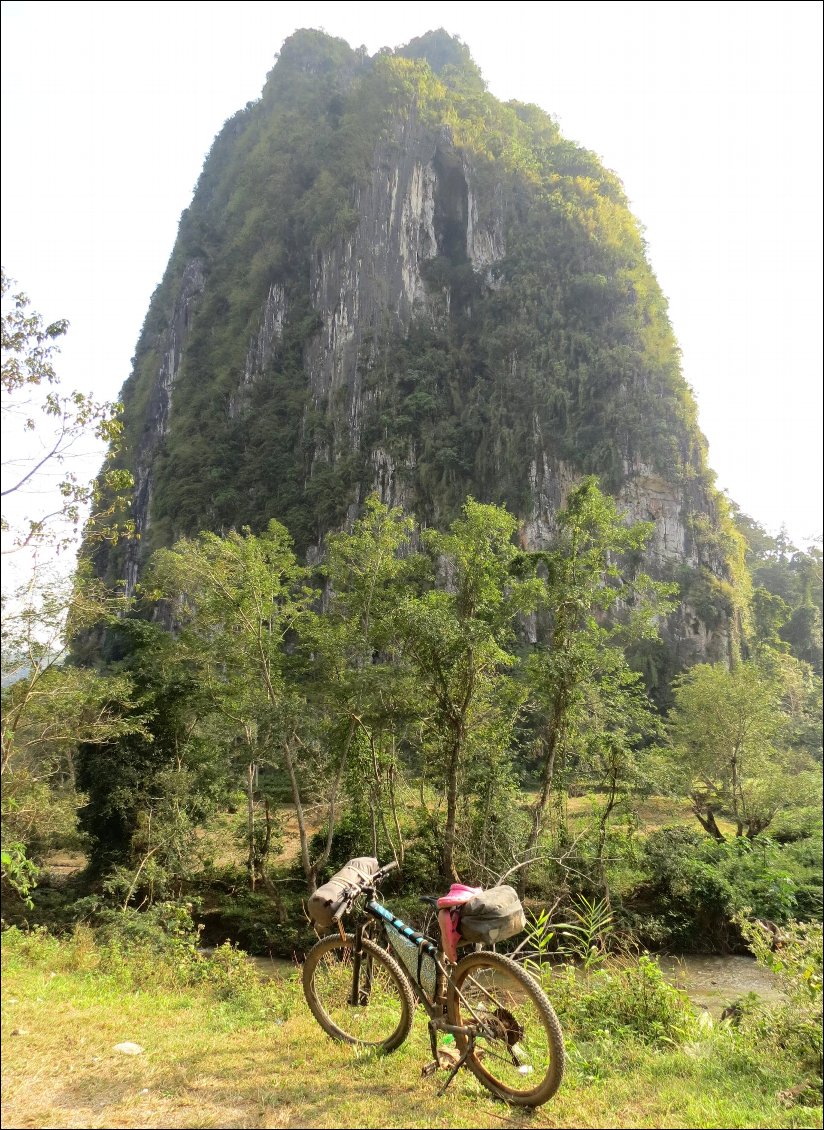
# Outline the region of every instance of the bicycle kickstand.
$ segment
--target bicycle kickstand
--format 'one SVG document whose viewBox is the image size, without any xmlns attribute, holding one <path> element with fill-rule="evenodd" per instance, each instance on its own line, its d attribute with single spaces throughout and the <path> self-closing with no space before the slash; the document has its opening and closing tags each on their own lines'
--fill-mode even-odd
<svg viewBox="0 0 824 1130">
<path fill-rule="evenodd" d="M 438 1097 L 443 1097 L 448 1087 L 468 1058 L 474 1052 L 475 1036 L 473 1032 L 469 1037 L 466 1047 L 457 1061 L 452 1068 L 444 1084 L 438 1093 Z"/>
</svg>

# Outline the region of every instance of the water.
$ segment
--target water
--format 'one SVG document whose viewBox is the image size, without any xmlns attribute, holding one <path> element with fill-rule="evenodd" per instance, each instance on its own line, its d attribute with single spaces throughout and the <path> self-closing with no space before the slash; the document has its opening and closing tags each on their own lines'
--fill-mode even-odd
<svg viewBox="0 0 824 1130">
<path fill-rule="evenodd" d="M 284 979 L 299 971 L 300 965 L 289 959 L 257 956 L 249 956 L 249 960 L 253 963 L 260 974 L 267 979 L 274 978 Z"/>
<path fill-rule="evenodd" d="M 247 958 L 264 978 L 270 979 L 274 978 L 285 979 L 300 970 L 300 964 L 288 959 L 248 955 Z M 205 956 L 211 956 L 215 951 L 215 947 L 209 946 L 199 947 L 199 952 Z"/>
<path fill-rule="evenodd" d="M 754 992 L 767 1001 L 773 1002 L 780 999 L 781 993 L 777 978 L 767 970 L 757 964 L 753 958 L 740 955 L 683 955 L 675 957 L 661 956 L 658 960 L 666 979 L 686 991 L 692 1002 L 707 1011 L 717 1019 L 728 1004 L 749 992 Z"/>
</svg>

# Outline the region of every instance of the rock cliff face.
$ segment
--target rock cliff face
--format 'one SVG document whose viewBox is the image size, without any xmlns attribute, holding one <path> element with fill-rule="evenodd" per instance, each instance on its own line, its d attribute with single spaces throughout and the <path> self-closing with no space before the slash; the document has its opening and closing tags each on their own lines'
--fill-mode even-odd
<svg viewBox="0 0 824 1130">
<path fill-rule="evenodd" d="M 151 392 L 143 424 L 141 440 L 137 448 L 133 469 L 135 483 L 133 510 L 136 537 L 128 544 L 125 565 L 125 577 L 127 592 L 132 593 L 139 576 L 140 548 L 150 526 L 154 461 L 168 432 L 174 387 L 178 376 L 187 341 L 193 311 L 204 286 L 204 272 L 202 259 L 193 258 L 186 264 L 175 299 L 171 319 L 164 336 L 161 360 Z"/>
<path fill-rule="evenodd" d="M 134 516 L 140 539 L 99 567 L 133 586 L 149 552 L 183 534 L 279 518 L 292 528 L 301 550 L 316 556 L 326 532 L 352 519 L 369 491 L 429 522 L 447 521 L 466 495 L 506 504 L 519 515 L 524 547 L 546 547 L 554 534 L 554 516 L 580 477 L 595 471 L 624 504 L 629 517 L 656 523 L 646 565 L 659 575 L 681 579 L 684 604 L 668 626 L 678 663 L 726 655 L 736 610 L 728 595 L 729 552 L 689 393 L 681 378 L 664 302 L 644 258 L 643 245 L 619 184 L 591 155 L 562 140 L 553 121 L 533 107 L 503 106 L 487 95 L 465 48 L 440 32 L 372 61 L 319 33 L 298 33 L 284 48 L 261 99 L 227 124 L 211 152 L 164 279 L 152 303 L 125 393 L 126 461 L 135 474 Z"/>
</svg>

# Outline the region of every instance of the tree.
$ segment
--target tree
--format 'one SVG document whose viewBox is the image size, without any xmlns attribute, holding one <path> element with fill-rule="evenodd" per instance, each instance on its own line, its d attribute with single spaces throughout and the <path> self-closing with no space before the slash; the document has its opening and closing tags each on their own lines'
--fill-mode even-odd
<svg viewBox="0 0 824 1130">
<path fill-rule="evenodd" d="M 517 523 L 504 509 L 469 500 L 447 533 L 425 531 L 423 537 L 433 577 L 441 584 L 419 595 L 408 595 L 399 606 L 394 622 L 404 650 L 428 702 L 425 726 L 436 773 L 443 784 L 446 808 L 442 834 L 442 876 L 446 882 L 458 880 L 457 831 L 459 800 L 468 767 L 494 761 L 510 746 L 513 725 L 523 699 L 507 676 L 516 661 L 510 647 L 514 643 L 516 615 L 530 611 L 536 599 L 535 581 L 516 577 L 513 567 L 520 554 L 512 541 Z"/>
<path fill-rule="evenodd" d="M 652 711 L 648 709 L 642 724 L 636 679 L 631 674 L 623 649 L 629 641 L 657 636 L 659 619 L 670 609 L 673 586 L 654 581 L 633 567 L 633 561 L 643 548 L 652 530 L 649 523 L 626 524 L 614 501 L 602 493 L 595 479 L 590 476 L 572 492 L 558 518 L 558 540 L 551 550 L 532 555 L 542 583 L 541 606 L 549 619 L 547 644 L 538 643 L 528 661 L 527 672 L 531 707 L 536 718 L 539 765 L 539 789 L 525 846 L 525 858 L 535 853 L 545 823 L 558 769 L 583 731 L 589 730 L 592 741 L 616 755 L 618 735 L 649 730 Z M 619 747 L 627 751 L 624 738 Z"/>
<path fill-rule="evenodd" d="M 80 811 L 80 825 L 91 838 L 90 863 L 97 873 L 117 867 L 133 874 L 125 881 L 128 888 L 138 877 L 156 892 L 164 877 L 177 879 L 190 868 L 195 827 L 225 795 L 227 772 L 215 754 L 216 736 L 202 723 L 211 707 L 196 670 L 181 642 L 159 625 L 131 615 L 109 625 L 105 636 L 106 672 L 114 679 L 127 679 L 133 688 L 134 705 L 130 713 L 143 719 L 143 725 L 111 736 L 110 740 L 80 745 L 77 761 L 78 785 L 88 799 Z M 186 856 L 187 867 L 179 866 Z"/>
<path fill-rule="evenodd" d="M 274 520 L 262 534 L 232 532 L 224 537 L 209 533 L 177 542 L 171 549 L 158 551 L 152 560 L 147 584 L 155 596 L 170 601 L 192 660 L 202 674 L 216 708 L 233 727 L 245 755 L 248 826 L 248 867 L 251 886 L 263 872 L 255 825 L 260 766 L 282 767 L 287 774 L 298 825 L 301 862 L 310 891 L 316 884 L 317 872 L 324 860 L 311 857 L 306 811 L 307 791 L 328 789 L 328 762 L 322 750 L 303 740 L 312 723 L 298 680 L 290 675 L 290 668 L 299 663 L 300 654 L 292 648 L 307 618 L 311 618 L 310 604 L 317 594 L 307 586 L 307 570 L 297 564 L 288 531 Z M 264 796 L 264 818 L 268 832 L 271 817 L 268 799 Z"/>
<path fill-rule="evenodd" d="M 822 617 L 824 613 L 824 587 L 822 583 L 822 552 L 816 543 L 801 551 L 791 545 L 785 527 L 773 538 L 759 524 L 731 504 L 733 520 L 747 541 L 746 559 L 754 582 L 753 601 L 754 643 L 756 647 L 765 644 L 778 651 L 788 651 L 796 658 L 810 664 L 818 675 L 822 675 Z"/>
<path fill-rule="evenodd" d="M 622 651 L 616 646 L 604 646 L 599 663 L 581 689 L 581 713 L 576 725 L 577 734 L 575 768 L 586 779 L 596 820 L 595 851 L 596 877 L 608 898 L 609 893 L 604 856 L 611 822 L 621 809 L 626 813 L 634 796 L 647 786 L 643 756 L 639 754 L 653 738 L 661 736 L 662 723 L 644 688 L 642 677 L 629 669 Z"/>
<path fill-rule="evenodd" d="M 65 318 L 46 325 L 41 315 L 31 310 L 29 298 L 22 292 L 11 294 L 14 283 L 2 269 L 2 415 L 4 458 L 2 463 L 3 553 L 44 545 L 63 550 L 77 538 L 85 522 L 87 536 L 116 540 L 119 524 L 113 520 L 123 504 L 123 495 L 133 484 L 132 475 L 111 465 L 121 434 L 120 404 L 98 401 L 76 390 L 67 393 L 61 390 L 53 358 L 69 326 Z M 99 477 L 91 483 L 83 480 L 70 468 L 69 461 L 87 453 L 82 446 L 90 440 L 109 447 L 109 457 Z"/>
<path fill-rule="evenodd" d="M 101 746 L 129 734 L 144 732 L 146 719 L 139 707 L 133 683 L 127 675 L 108 677 L 91 668 L 77 666 L 69 661 L 70 641 L 76 634 L 116 622 L 125 605 L 121 596 L 111 593 L 83 567 L 73 579 L 57 578 L 46 583 L 41 572 L 33 572 L 27 584 L 4 603 L 2 719 L 3 845 L 10 862 L 23 867 L 26 878 L 23 894 L 32 886 L 37 864 L 56 836 L 72 834 L 76 823 L 78 798 L 77 759 L 81 746 Z M 4 864 L 4 878 L 16 886 L 14 873 Z"/>
<path fill-rule="evenodd" d="M 0 402 L 3 429 L 2 498 L 2 553 L 33 550 L 24 560 L 23 581 L 13 593 L 4 593 L 3 648 L 4 674 L 2 740 L 4 879 L 26 897 L 36 877 L 36 862 L 28 856 L 46 849 L 54 832 L 73 830 L 76 820 L 75 755 L 80 744 L 101 744 L 143 726 L 128 678 L 107 679 L 94 670 L 67 662 L 69 641 L 79 633 L 113 619 L 122 609 L 122 602 L 93 579 L 84 561 L 73 580 L 52 576 L 52 565 L 34 550 L 63 551 L 75 541 L 84 522 L 89 538 L 116 539 L 119 531 L 116 517 L 123 491 L 131 485 L 131 475 L 107 465 L 95 484 L 85 483 L 69 465 L 86 440 L 109 444 L 113 453 L 120 432 L 119 405 L 98 402 L 79 392 L 62 393 L 52 359 L 69 324 L 63 319 L 47 325 L 22 292 L 12 294 L 13 283 L 2 270 L 2 291 Z M 103 490 L 111 501 L 102 505 Z"/>
<path fill-rule="evenodd" d="M 715 818 L 721 814 L 733 822 L 736 836 L 753 838 L 769 827 L 779 810 L 810 803 L 818 788 L 814 762 L 797 741 L 797 726 L 809 690 L 804 688 L 803 666 L 787 657 L 765 657 L 744 662 L 729 670 L 720 665 L 698 665 L 679 678 L 675 685 L 675 701 L 668 722 L 671 783 L 691 801 L 694 815 L 704 829 L 719 842 L 727 838 Z"/>
<path fill-rule="evenodd" d="M 311 621 L 316 655 L 310 695 L 327 719 L 330 749 L 338 749 L 334 780 L 341 782 L 348 767 L 353 802 L 357 805 L 365 798 L 368 807 L 373 856 L 378 854 L 379 831 L 398 862 L 403 860 L 404 844 L 397 804 L 397 787 L 400 770 L 398 755 L 399 740 L 410 718 L 414 693 L 392 632 L 393 615 L 402 596 L 413 521 L 397 509 L 388 509 L 374 494 L 366 500 L 363 514 L 351 531 L 329 536 L 323 571 L 327 584 L 324 614 Z M 332 790 L 326 830 L 328 858 L 337 812 L 337 791 Z"/>
</svg>

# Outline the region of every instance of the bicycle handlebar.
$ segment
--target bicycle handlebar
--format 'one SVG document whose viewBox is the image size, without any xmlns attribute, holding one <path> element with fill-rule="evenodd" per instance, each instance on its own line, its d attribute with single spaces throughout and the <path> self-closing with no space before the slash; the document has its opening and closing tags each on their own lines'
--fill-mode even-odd
<svg viewBox="0 0 824 1130">
<path fill-rule="evenodd" d="M 382 867 L 372 876 L 372 882 L 375 883 L 382 881 L 391 871 L 398 869 L 399 865 L 397 861 L 393 860 Z"/>
</svg>

